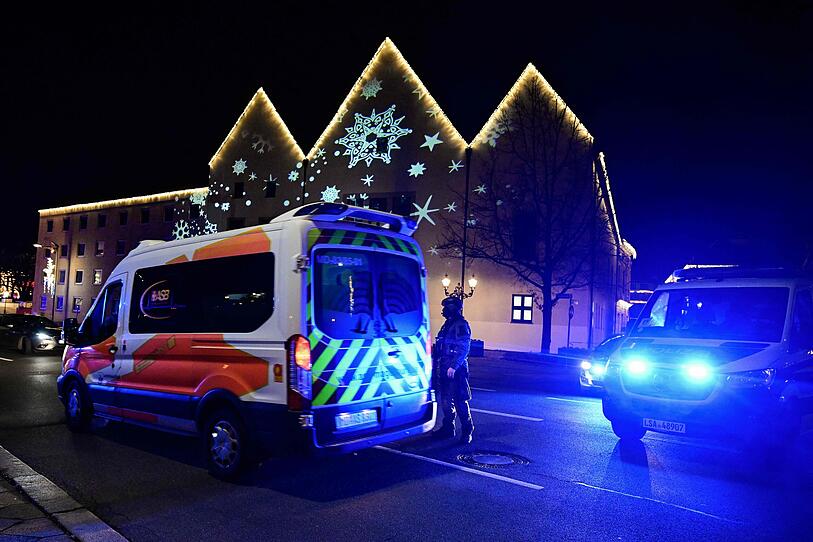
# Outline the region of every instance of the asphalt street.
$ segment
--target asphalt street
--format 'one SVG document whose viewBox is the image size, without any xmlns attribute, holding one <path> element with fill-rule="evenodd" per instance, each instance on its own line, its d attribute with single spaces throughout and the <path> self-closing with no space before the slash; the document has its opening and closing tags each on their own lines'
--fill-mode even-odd
<svg viewBox="0 0 813 542">
<path fill-rule="evenodd" d="M 293 458 L 270 460 L 234 484 L 211 479 L 203 466 L 196 440 L 122 425 L 97 423 L 92 433 L 74 435 L 63 424 L 62 407 L 54 395 L 59 356 L 24 356 L 12 351 L 0 351 L 0 444 L 48 478 L 131 540 L 431 540 L 810 540 L 813 503 L 813 438 L 806 434 L 783 461 L 764 462 L 728 443 L 687 440 L 649 433 L 639 446 L 621 446 L 603 417 L 599 399 L 577 394 L 563 377 L 531 362 L 472 359 L 476 442 L 466 447 L 422 437 L 348 455 L 323 459 Z M 493 453 L 514 455 L 516 463 L 490 468 L 471 463 L 466 455 L 482 459 Z"/>
</svg>

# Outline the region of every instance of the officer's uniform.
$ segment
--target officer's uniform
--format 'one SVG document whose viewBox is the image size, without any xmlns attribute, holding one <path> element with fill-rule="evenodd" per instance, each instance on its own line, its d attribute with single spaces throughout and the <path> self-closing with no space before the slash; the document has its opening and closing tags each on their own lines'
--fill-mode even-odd
<svg viewBox="0 0 813 542">
<path fill-rule="evenodd" d="M 471 398 L 471 392 L 468 380 L 468 357 L 471 340 L 471 332 L 469 324 L 462 315 L 462 301 L 457 298 L 447 298 L 443 303 L 445 308 L 447 304 L 453 304 L 454 313 L 449 316 L 439 331 L 435 347 L 436 369 L 441 395 L 441 401 L 444 417 L 442 426 L 436 433 L 436 437 L 453 437 L 455 433 L 455 414 L 460 413 L 463 441 L 470 442 L 473 429 L 473 423 L 468 402 Z M 447 374 L 449 368 L 453 368 L 455 372 L 454 378 L 450 379 Z"/>
</svg>

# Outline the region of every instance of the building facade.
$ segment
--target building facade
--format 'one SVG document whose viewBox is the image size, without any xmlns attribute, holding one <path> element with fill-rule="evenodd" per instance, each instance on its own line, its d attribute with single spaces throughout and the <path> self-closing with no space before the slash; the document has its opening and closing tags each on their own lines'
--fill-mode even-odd
<svg viewBox="0 0 813 542">
<path fill-rule="evenodd" d="M 186 215 L 181 214 L 197 196 L 206 194 L 206 188 L 194 189 L 40 210 L 32 312 L 61 322 L 66 318 L 83 318 L 108 276 L 125 255 L 142 241 L 148 239 L 169 240 L 179 233 L 173 229 Z"/>
<path fill-rule="evenodd" d="M 571 288 L 556 304 L 551 315 L 553 332 L 551 351 L 568 346 L 585 348 L 626 326 L 631 263 L 635 250 L 621 237 L 613 203 L 606 161 L 590 135 L 532 64 L 527 67 L 474 139 L 467 143 L 390 39 L 385 39 L 309 152 L 304 153 L 262 88 L 255 93 L 209 162 L 209 187 L 174 195 L 151 205 L 166 206 L 165 217 L 174 216 L 174 220 L 155 225 L 155 232 L 140 231 L 132 224 L 128 244 L 144 238 L 181 238 L 265 223 L 292 208 L 317 201 L 346 203 L 410 216 L 419 224 L 415 236 L 426 255 L 433 334 L 442 324 L 439 305 L 445 294 L 441 280 L 448 275 L 454 285 L 475 275 L 479 282 L 474 296 L 466 301 L 465 310 L 475 337 L 484 340 L 486 348 L 539 352 L 542 336 L 538 294 L 503 267 L 476 256 L 468 246 L 449 242 L 483 227 L 484 222 L 470 210 L 487 201 L 511 206 L 513 199 L 496 200 L 496 193 L 511 183 L 507 177 L 485 182 L 490 156 L 510 139 L 504 113 L 513 110 L 527 89 L 539 87 L 576 122 L 583 141 L 583 159 L 573 171 L 573 181 L 596 187 L 595 215 L 603 225 L 600 247 L 591 253 L 588 279 Z M 113 266 L 121 257 L 106 253 L 102 256 L 85 255 L 83 260 L 71 253 L 59 261 L 58 270 L 90 272 L 81 284 L 56 284 L 56 298 L 64 301 L 52 308 L 42 290 L 35 291 L 35 308 L 44 314 L 55 308 L 57 315 L 83 314 L 95 292 L 92 283 L 97 268 L 105 279 L 107 257 Z M 67 243 L 73 250 L 80 241 L 93 251 L 95 239 L 89 230 L 75 230 L 82 214 L 117 214 L 119 204 L 136 214 L 144 203 L 131 203 L 107 202 L 40 211 L 40 243 Z M 38 258 L 39 287 L 46 285 L 45 254 Z M 48 231 L 48 219 L 59 229 L 65 217 L 71 222 L 67 231 Z M 107 229 L 104 246 L 120 240 Z"/>
</svg>

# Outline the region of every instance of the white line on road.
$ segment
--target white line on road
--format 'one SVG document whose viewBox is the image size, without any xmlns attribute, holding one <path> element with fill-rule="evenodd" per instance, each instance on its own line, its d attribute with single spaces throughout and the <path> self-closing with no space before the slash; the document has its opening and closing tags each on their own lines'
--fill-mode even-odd
<svg viewBox="0 0 813 542">
<path fill-rule="evenodd" d="M 544 487 L 539 485 L 510 478 L 489 472 L 486 472 L 428 457 L 410 453 L 383 446 L 375 446 L 376 449 L 386 451 L 391 453 L 408 457 L 447 467 L 469 473 L 531 489 L 538 490 L 544 489 Z"/>
<path fill-rule="evenodd" d="M 13 362 L 13 359 L 6 358 L 4 357 L 0 357 L 0 360 L 8 362 Z"/>
<path fill-rule="evenodd" d="M 598 402 L 594 401 L 590 401 L 571 399 L 562 398 L 556 397 L 552 397 L 548 396 L 545 398 L 552 400 L 560 401 L 565 402 L 577 403 L 593 405 L 598 404 Z"/>
<path fill-rule="evenodd" d="M 593 489 L 618 495 L 651 502 L 663 505 L 704 516 L 730 523 L 742 524 L 742 521 L 733 520 L 705 512 L 676 504 L 648 497 L 630 494 L 607 488 L 592 485 L 582 482 L 573 482 L 577 485 Z"/>
<path fill-rule="evenodd" d="M 540 422 L 545 420 L 538 418 L 513 414 L 499 412 L 488 410 L 473 408 L 471 408 L 471 411 L 481 413 L 494 415 L 512 418 L 521 419 L 529 421 Z"/>
<path fill-rule="evenodd" d="M 497 390 L 485 388 L 475 387 L 472 386 L 471 389 L 474 390 L 488 392 L 496 392 Z"/>
</svg>

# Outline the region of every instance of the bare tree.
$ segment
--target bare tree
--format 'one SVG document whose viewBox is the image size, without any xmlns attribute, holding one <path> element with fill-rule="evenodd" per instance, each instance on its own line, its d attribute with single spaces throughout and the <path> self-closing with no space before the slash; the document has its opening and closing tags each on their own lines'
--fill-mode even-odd
<svg viewBox="0 0 813 542">
<path fill-rule="evenodd" d="M 511 271 L 519 282 L 527 287 L 542 315 L 541 351 L 550 352 L 553 308 L 569 291 L 587 286 L 593 278 L 599 244 L 611 239 L 608 218 L 601 201 L 602 194 L 593 166 L 592 138 L 576 117 L 544 81 L 531 77 L 510 108 L 503 111 L 493 123 L 486 137 L 489 145 L 482 145 L 473 158 L 478 176 L 469 186 L 469 214 L 457 221 L 451 219 L 440 247 L 447 256 L 459 257 L 459 247 L 463 246 L 463 219 L 467 230 L 466 258 L 485 260 Z"/>
</svg>

